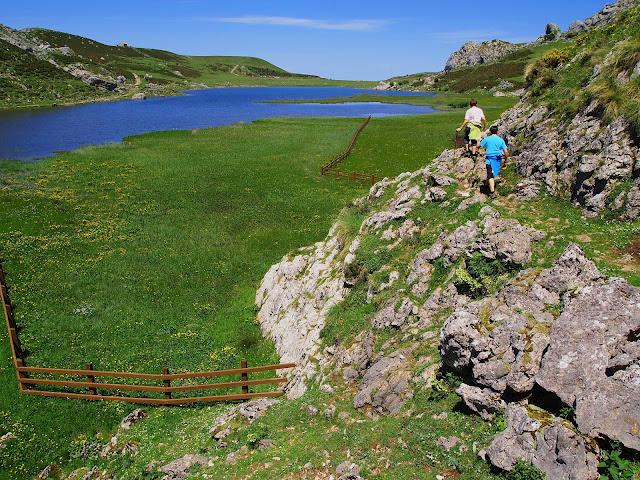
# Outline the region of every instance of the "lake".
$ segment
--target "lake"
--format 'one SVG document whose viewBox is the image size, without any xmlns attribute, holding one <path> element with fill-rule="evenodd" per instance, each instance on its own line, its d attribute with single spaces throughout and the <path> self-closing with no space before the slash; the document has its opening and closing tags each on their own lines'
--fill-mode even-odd
<svg viewBox="0 0 640 480">
<path fill-rule="evenodd" d="M 350 96 L 355 94 L 374 93 L 388 95 L 417 95 L 413 93 L 388 91 L 384 92 L 351 88 L 321 87 L 239 87 L 185 91 L 181 96 L 152 98 L 145 100 L 127 100 L 28 110 L 0 112 L 0 159 L 32 160 L 52 155 L 56 152 L 76 149 L 82 146 L 120 142 L 127 136 L 153 131 L 202 128 L 227 125 L 239 122 L 248 122 L 269 117 L 311 117 L 315 116 L 348 117 L 383 116 L 433 113 L 432 107 L 401 104 L 368 103 L 316 104 L 312 103 L 292 104 L 266 103 L 275 100 L 306 100 Z"/>
</svg>

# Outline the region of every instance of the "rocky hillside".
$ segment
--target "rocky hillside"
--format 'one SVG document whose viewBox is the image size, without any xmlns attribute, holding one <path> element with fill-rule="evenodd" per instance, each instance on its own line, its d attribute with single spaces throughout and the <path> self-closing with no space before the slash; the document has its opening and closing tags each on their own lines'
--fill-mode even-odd
<svg viewBox="0 0 640 480">
<path fill-rule="evenodd" d="M 479 43 L 471 41 L 466 43 L 458 50 L 451 54 L 444 68 L 445 71 L 453 70 L 457 68 L 468 66 L 478 65 L 492 62 L 502 58 L 521 47 L 512 43 L 500 40 L 493 40 Z"/>
<path fill-rule="evenodd" d="M 640 189 L 636 110 L 624 106 L 638 100 L 640 7 L 633 7 L 612 23 L 579 34 L 574 47 L 550 51 L 528 69 L 528 91 L 521 102 L 501 118 L 500 127 L 512 139 L 513 171 L 502 184 L 504 197 L 491 203 L 479 188 L 485 165 L 464 157 L 462 150 L 448 150 L 424 169 L 381 182 L 350 208 L 351 215 L 362 215 L 356 227 L 346 232 L 344 220 L 334 225 L 326 240 L 284 259 L 267 273 L 256 297 L 263 332 L 272 338 L 283 360 L 299 363 L 286 388 L 291 399 L 301 397 L 313 385 L 330 384 L 351 398 L 353 407 L 392 416 L 421 410 L 416 400 L 425 388 L 439 388 L 439 378 L 459 378 L 455 388 L 466 408 L 490 423 L 499 418 L 504 427 L 479 453 L 480 457 L 504 472 L 533 468 L 550 479 L 596 480 L 609 466 L 612 445 L 632 460 L 640 451 L 640 295 L 637 252 L 626 256 L 624 271 L 634 273 L 634 282 L 604 274 L 577 243 L 591 242 L 586 217 L 598 217 L 607 236 L 620 229 L 637 233 L 626 241 L 637 244 Z M 585 226 L 559 241 L 557 223 L 573 230 L 568 210 L 559 218 L 548 216 L 556 202 L 573 202 Z M 564 106 L 548 101 L 574 88 L 588 93 Z M 593 252 L 601 264 L 608 255 L 616 241 L 610 237 Z M 442 449 L 453 448 L 461 439 L 441 438 Z M 430 346 L 438 347 L 439 356 L 420 353 Z M 358 311 L 355 298 L 371 307 Z M 627 95 L 603 92 L 603 85 Z M 583 70 L 589 74 L 576 80 L 575 73 Z M 627 461 L 628 475 L 636 467 Z"/>
<path fill-rule="evenodd" d="M 606 6 L 594 16 L 584 20 L 576 20 L 564 34 L 557 24 L 548 23 L 543 34 L 535 40 L 527 43 L 515 44 L 499 40 L 494 40 L 480 43 L 468 42 L 451 54 L 442 72 L 421 73 L 392 78 L 381 82 L 377 87 L 382 90 L 393 89 L 415 91 L 452 91 L 458 93 L 477 90 L 489 90 L 498 95 L 511 95 L 520 96 L 523 92 L 526 65 L 545 54 L 548 50 L 574 44 L 580 34 L 595 28 L 601 29 L 615 23 L 617 19 L 637 3 L 637 0 L 619 0 Z"/>
</svg>

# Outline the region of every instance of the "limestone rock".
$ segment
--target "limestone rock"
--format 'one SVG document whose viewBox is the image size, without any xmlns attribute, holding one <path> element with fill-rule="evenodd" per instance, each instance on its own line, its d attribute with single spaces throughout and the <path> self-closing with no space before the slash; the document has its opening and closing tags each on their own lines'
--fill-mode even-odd
<svg viewBox="0 0 640 480">
<path fill-rule="evenodd" d="M 538 274 L 531 270 L 525 270 L 494 296 L 462 305 L 445 321 L 440 338 L 440 350 L 445 364 L 472 379 L 476 387 L 487 388 L 501 394 L 508 388 L 515 392 L 527 393 L 534 387 L 541 362 L 550 341 L 550 332 L 555 318 L 546 311 L 548 305 L 559 305 L 561 297 L 569 290 L 597 280 L 601 277 L 592 262 L 588 261 L 577 245 L 570 245 L 553 267 Z"/>
<path fill-rule="evenodd" d="M 507 429 L 495 438 L 486 452 L 487 459 L 495 466 L 503 470 L 511 471 L 519 459 L 534 465 L 544 472 L 549 479 L 560 480 L 597 480 L 599 476 L 597 468 L 598 462 L 598 454 L 597 447 L 575 431 L 569 423 L 537 410 L 532 418 L 526 407 L 516 404 L 512 404 L 506 409 Z"/>
<path fill-rule="evenodd" d="M 444 449 L 448 451 L 455 447 L 460 441 L 459 437 L 454 436 L 450 436 L 452 437 L 439 437 L 436 443 L 439 447 Z"/>
<path fill-rule="evenodd" d="M 544 237 L 544 233 L 521 225 L 517 220 L 501 218 L 497 213 L 493 215 L 489 215 L 482 221 L 481 225 L 483 229 L 483 236 L 473 248 L 473 250 L 478 251 L 486 258 L 491 259 L 497 259 L 505 263 L 513 266 L 524 265 L 530 262 L 532 254 L 531 248 L 534 241 L 538 241 Z"/>
<path fill-rule="evenodd" d="M 209 432 L 216 440 L 220 440 L 228 435 L 228 433 L 222 433 L 227 429 L 227 425 L 232 421 L 241 417 L 249 423 L 253 423 L 258 418 L 265 414 L 270 407 L 278 403 L 277 399 L 259 398 L 239 404 L 229 409 L 223 414 L 216 418 L 212 426 L 210 427 Z"/>
<path fill-rule="evenodd" d="M 471 41 L 466 43 L 457 51 L 450 55 L 444 69 L 446 71 L 453 70 L 462 67 L 483 64 L 498 60 L 519 48 L 518 46 L 501 40 L 492 40 L 487 42 L 478 43 Z"/>
<path fill-rule="evenodd" d="M 620 0 L 606 5 L 603 9 L 593 16 L 588 18 L 583 21 L 578 20 L 572 23 L 568 30 L 568 34 L 573 34 L 596 27 L 601 27 L 609 24 L 617 18 L 618 13 L 629 8 L 634 5 L 635 0 Z"/>
<path fill-rule="evenodd" d="M 142 409 L 135 409 L 123 419 L 119 426 L 119 431 L 130 429 L 133 424 L 136 423 L 146 417 L 147 415 L 146 411 Z"/>
<path fill-rule="evenodd" d="M 569 122 L 556 123 L 545 107 L 533 107 L 523 101 L 503 115 L 500 122 L 500 129 L 516 140 L 509 145 L 511 152 L 514 156 L 517 172 L 526 179 L 522 184 L 529 190 L 522 194 L 516 191 L 516 196 L 530 197 L 535 195 L 540 186 L 544 186 L 549 193 L 567 199 L 584 208 L 587 215 L 595 216 L 606 206 L 608 197 L 615 192 L 616 186 L 632 177 L 638 158 L 638 150 L 631 137 L 629 124 L 621 117 L 605 125 L 595 112 L 593 105 L 577 115 Z"/>
<path fill-rule="evenodd" d="M 629 448 L 640 451 L 640 413 L 637 408 L 640 403 L 640 289 L 631 286 L 621 279 L 612 279 L 604 285 L 592 285 L 582 288 L 567 304 L 564 310 L 552 327 L 550 345 L 542 360 L 542 365 L 536 381 L 544 389 L 555 394 L 567 405 L 575 406 L 577 427 L 580 431 L 594 438 L 605 437 L 617 440 Z M 594 415 L 594 412 L 616 412 L 612 414 Z"/>
<path fill-rule="evenodd" d="M 372 328 L 381 329 L 389 327 L 396 328 L 402 328 L 407 322 L 411 315 L 417 313 L 417 307 L 407 298 L 402 299 L 401 301 L 393 297 L 385 306 L 385 307 L 376 314 L 372 320 Z"/>
<path fill-rule="evenodd" d="M 495 418 L 495 414 L 502 410 L 506 407 L 506 403 L 502 398 L 500 394 L 490 389 L 484 389 L 467 385 L 462 383 L 455 392 L 460 395 L 467 406 L 473 411 L 479 414 L 485 421 L 491 421 Z"/>
<path fill-rule="evenodd" d="M 330 309 L 342 300 L 347 291 L 345 287 L 345 275 L 337 258 L 344 249 L 350 247 L 343 244 L 333 228 L 324 242 L 318 243 L 304 253 L 292 257 L 284 257 L 280 263 L 273 266 L 265 276 L 256 294 L 256 305 L 260 308 L 257 317 L 264 335 L 273 340 L 282 362 L 293 362 L 299 366 L 293 371 L 288 373 L 290 382 L 286 387 L 287 395 L 291 398 L 296 398 L 302 395 L 306 389 L 305 381 L 316 372 L 316 367 L 311 359 L 319 353 L 320 333 L 324 327 L 326 317 Z"/>
<path fill-rule="evenodd" d="M 562 33 L 560 28 L 557 24 L 553 23 L 549 23 L 546 25 L 545 32 L 543 39 L 545 41 L 554 41 L 559 39 Z"/>
<path fill-rule="evenodd" d="M 375 361 L 366 371 L 363 378 L 358 392 L 354 400 L 354 408 L 360 408 L 368 404 L 375 408 L 379 413 L 396 414 L 400 411 L 405 402 L 414 395 L 410 384 L 411 374 L 407 357 L 408 351 L 397 351 L 388 356 L 384 356 Z"/>
<path fill-rule="evenodd" d="M 1 436 L 0 437 L 0 450 L 6 447 L 7 444 L 12 440 L 16 438 L 15 434 L 12 432 L 7 432 L 7 433 Z"/>
</svg>

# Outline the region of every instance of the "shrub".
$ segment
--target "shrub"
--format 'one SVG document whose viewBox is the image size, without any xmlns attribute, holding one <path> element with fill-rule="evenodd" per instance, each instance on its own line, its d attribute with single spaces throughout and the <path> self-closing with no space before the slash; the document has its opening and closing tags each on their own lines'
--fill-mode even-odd
<svg viewBox="0 0 640 480">
<path fill-rule="evenodd" d="M 640 473 L 640 465 L 632 460 L 624 457 L 619 443 L 613 442 L 610 446 L 610 450 L 604 452 L 602 459 L 598 466 L 601 474 L 600 480 L 633 480 L 636 473 Z"/>
<path fill-rule="evenodd" d="M 568 49 L 553 49 L 548 51 L 543 55 L 539 61 L 541 61 L 543 66 L 554 69 L 568 62 L 571 58 L 571 51 Z"/>
<path fill-rule="evenodd" d="M 568 406 L 565 406 L 559 409 L 558 415 L 559 417 L 570 421 L 574 418 L 575 414 L 575 413 L 574 409 Z"/>
<path fill-rule="evenodd" d="M 466 260 L 466 268 L 462 266 L 455 270 L 454 283 L 459 292 L 469 295 L 474 298 L 481 297 L 495 290 L 500 284 L 509 270 L 506 265 L 498 260 L 491 260 L 487 259 L 479 253 L 475 253 Z"/>
<path fill-rule="evenodd" d="M 519 460 L 511 471 L 506 474 L 505 477 L 506 480 L 546 480 L 546 474 L 533 465 L 522 460 Z"/>
<path fill-rule="evenodd" d="M 534 95 L 539 95 L 541 91 L 554 85 L 557 81 L 557 76 L 556 69 L 567 62 L 571 57 L 571 51 L 568 49 L 552 49 L 547 52 L 539 59 L 533 63 L 528 65 L 525 71 L 525 80 L 528 86 L 532 88 Z"/>
</svg>

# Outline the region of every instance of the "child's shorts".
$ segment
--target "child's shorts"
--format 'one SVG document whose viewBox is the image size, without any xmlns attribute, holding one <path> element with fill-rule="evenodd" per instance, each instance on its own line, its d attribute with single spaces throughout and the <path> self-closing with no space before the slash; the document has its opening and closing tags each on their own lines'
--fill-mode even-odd
<svg viewBox="0 0 640 480">
<path fill-rule="evenodd" d="M 499 176 L 500 171 L 502 162 L 502 156 L 496 156 L 494 157 L 486 157 L 486 162 L 487 179 L 491 179 Z"/>
</svg>

